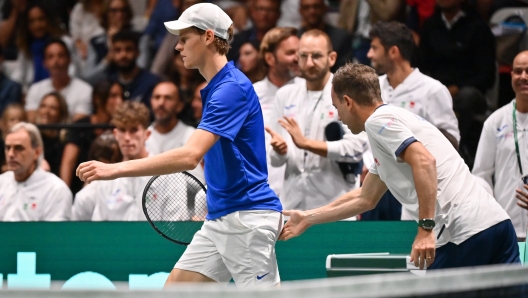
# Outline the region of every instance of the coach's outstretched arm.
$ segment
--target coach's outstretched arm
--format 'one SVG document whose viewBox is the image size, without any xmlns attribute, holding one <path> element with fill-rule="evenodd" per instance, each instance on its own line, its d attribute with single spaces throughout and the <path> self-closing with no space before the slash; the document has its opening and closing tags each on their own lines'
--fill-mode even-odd
<svg viewBox="0 0 528 298">
<path fill-rule="evenodd" d="M 145 158 L 127 161 L 114 164 L 107 164 L 95 161 L 90 161 L 82 163 L 77 168 L 76 175 L 83 181 L 89 183 L 96 180 L 110 180 L 122 177 L 150 176 L 168 174 L 194 169 L 203 158 L 206 153 L 216 142 L 220 137 L 210 132 L 198 128 L 191 136 L 186 144 L 182 147 L 178 148 L 156 155 Z"/>
<path fill-rule="evenodd" d="M 376 206 L 383 195 L 388 190 L 386 185 L 376 174 L 368 173 L 365 179 L 362 187 L 351 191 L 345 194 L 333 202 L 324 206 L 314 209 L 305 211 L 291 210 L 284 210 L 283 214 L 290 217 L 283 229 L 279 238 L 281 240 L 288 240 L 301 234 L 312 225 L 346 219 L 372 209 Z"/>
</svg>

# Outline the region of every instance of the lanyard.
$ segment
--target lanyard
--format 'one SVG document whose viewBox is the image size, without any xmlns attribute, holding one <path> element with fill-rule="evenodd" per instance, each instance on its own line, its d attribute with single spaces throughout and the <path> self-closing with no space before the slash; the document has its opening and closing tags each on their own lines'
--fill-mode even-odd
<svg viewBox="0 0 528 298">
<path fill-rule="evenodd" d="M 324 93 L 324 90 L 319 97 L 312 111 L 307 115 L 309 116 L 305 118 L 305 137 L 307 137 L 308 138 L 311 131 L 311 124 L 313 120 L 313 117 L 318 106 L 318 105 L 322 98 Z M 303 167 L 307 166 L 306 165 L 306 160 L 308 153 L 309 152 L 305 150 L 303 158 Z"/>
<path fill-rule="evenodd" d="M 514 101 L 513 104 L 513 111 L 512 115 L 513 121 L 513 126 L 514 138 L 516 153 L 518 165 L 521 176 L 522 178 L 523 174 L 522 166 L 521 162 L 519 146 L 518 142 L 517 129 L 516 110 L 516 101 Z"/>
</svg>

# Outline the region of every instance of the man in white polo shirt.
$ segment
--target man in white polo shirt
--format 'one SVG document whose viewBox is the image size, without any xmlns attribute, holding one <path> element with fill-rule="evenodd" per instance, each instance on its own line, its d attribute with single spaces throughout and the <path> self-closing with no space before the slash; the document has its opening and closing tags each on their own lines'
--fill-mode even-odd
<svg viewBox="0 0 528 298">
<path fill-rule="evenodd" d="M 483 179 L 493 188 L 493 192 L 498 202 L 508 213 L 512 220 L 518 237 L 525 238 L 528 221 L 528 211 L 521 208 L 527 204 L 516 199 L 517 192 L 521 189 L 524 194 L 521 198 L 526 196 L 528 191 L 525 187 L 528 182 L 520 178 L 528 176 L 528 155 L 526 149 L 528 145 L 528 51 L 523 51 L 515 57 L 511 73 L 513 90 L 515 91 L 515 99 L 510 103 L 497 110 L 485 121 L 479 142 L 473 169 L 473 174 Z"/>
<path fill-rule="evenodd" d="M 434 269 L 507 263 L 520 263 L 518 246 L 514 228 L 507 214 L 490 194 L 479 185 L 458 153 L 437 128 L 423 118 L 404 109 L 383 104 L 377 76 L 374 70 L 366 65 L 349 63 L 338 70 L 333 79 L 332 99 L 341 119 L 356 134 L 366 130 L 375 160 L 361 188 L 347 193 L 328 205 L 310 211 L 282 211 L 290 217 L 281 234 L 281 239 L 289 239 L 299 235 L 312 225 L 346 218 L 373 208 L 388 188 L 418 223 L 417 235 L 412 246 L 411 259 L 419 268 Z"/>
<path fill-rule="evenodd" d="M 256 93 L 259 99 L 263 115 L 265 126 L 270 126 L 271 119 L 274 106 L 275 96 L 278 89 L 285 85 L 293 82 L 295 77 L 300 74 L 299 71 L 297 54 L 299 44 L 299 40 L 296 28 L 285 28 L 277 27 L 268 31 L 265 35 L 260 45 L 259 57 L 264 63 L 267 69 L 267 76 L 262 80 L 253 84 Z M 267 159 L 268 169 L 268 182 L 273 191 L 280 197 L 284 181 L 285 166 L 276 167 L 272 167 L 269 159 Z M 271 134 L 265 134 L 266 140 L 266 145 L 271 143 Z"/>
<path fill-rule="evenodd" d="M 33 84 L 29 89 L 26 98 L 26 103 L 25 108 L 28 114 L 29 122 L 35 123 L 36 112 L 44 95 L 54 91 L 59 92 L 65 99 L 67 104 L 70 117 L 75 120 L 91 115 L 92 111 L 92 87 L 82 80 L 72 77 L 68 74 L 68 70 L 71 60 L 71 55 L 65 43 L 59 39 L 52 39 L 46 46 L 44 50 L 44 65 L 50 74 L 50 78 L 41 81 Z"/>
<path fill-rule="evenodd" d="M 131 221 L 146 220 L 142 210 L 141 200 L 144 188 L 151 177 L 149 176 L 143 176 L 141 177 L 125 177 L 107 181 L 97 181 L 87 186 L 88 190 L 79 192 L 76 196 L 73 208 L 73 219 L 78 220 L 109 221 Z M 112 124 L 116 126 L 114 133 L 124 160 L 133 160 L 147 157 L 149 155 L 145 147 L 145 143 L 151 132 L 147 130 L 150 120 L 150 112 L 144 104 L 137 102 L 126 101 L 117 107 L 112 118 Z"/>
<path fill-rule="evenodd" d="M 43 143 L 38 129 L 32 124 L 21 122 L 12 127 L 7 134 L 5 141 L 5 149 L 8 171 L 0 176 L 0 221 L 65 221 L 71 218 L 72 194 L 66 184 L 58 177 L 41 169 L 40 165 L 43 160 Z"/>
<path fill-rule="evenodd" d="M 336 54 L 333 50 L 328 35 L 320 30 L 314 29 L 306 32 L 301 36 L 299 44 L 299 66 L 304 79 L 297 79 L 294 83 L 285 85 L 277 91 L 271 124 L 267 131 L 272 135 L 271 146 L 273 150 L 268 151 L 272 166 L 279 166 L 286 165 L 286 171 L 283 192 L 280 198 L 285 209 L 297 209 L 306 210 L 322 206 L 336 199 L 350 190 L 359 187 L 359 179 L 357 173 L 351 173 L 345 178 L 338 162 L 354 163 L 358 164 L 362 159 L 362 155 L 367 147 L 367 139 L 365 134 L 353 135 L 348 128 L 338 122 L 338 115 L 331 101 L 331 82 L 333 76 L 330 69 L 336 60 Z M 340 140 L 329 140 L 326 134 L 327 127 L 333 124 L 344 133 Z"/>
</svg>

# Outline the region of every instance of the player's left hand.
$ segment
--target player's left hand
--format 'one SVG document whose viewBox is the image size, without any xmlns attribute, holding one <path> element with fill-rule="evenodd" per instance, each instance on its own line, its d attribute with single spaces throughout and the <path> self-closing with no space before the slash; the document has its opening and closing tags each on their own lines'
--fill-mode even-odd
<svg viewBox="0 0 528 298">
<path fill-rule="evenodd" d="M 81 163 L 78 167 L 76 171 L 76 175 L 84 182 L 89 183 L 96 180 L 111 180 L 117 178 L 117 168 L 116 164 L 106 164 L 101 162 L 95 161 L 89 161 L 87 162 Z"/>
<path fill-rule="evenodd" d="M 517 204 L 519 206 L 524 209 L 528 210 L 528 193 L 525 191 L 528 191 L 528 185 L 524 184 L 526 185 L 523 185 L 524 189 L 524 191 L 520 189 L 516 189 L 516 198 L 518 199 Z"/>
<path fill-rule="evenodd" d="M 285 241 L 298 236 L 308 229 L 311 225 L 306 219 L 306 213 L 302 211 L 296 210 L 282 210 L 283 215 L 290 217 L 284 226 L 279 237 L 279 240 L 283 240 Z"/>
<path fill-rule="evenodd" d="M 414 263 L 420 270 L 426 268 L 431 265 L 434 261 L 435 257 L 436 241 L 435 236 L 433 231 L 428 231 L 418 227 L 418 233 L 416 237 L 412 246 L 411 256 L 410 261 Z"/>
<path fill-rule="evenodd" d="M 288 131 L 288 132 L 291 136 L 294 143 L 298 148 L 303 149 L 306 147 L 307 140 L 306 138 L 302 133 L 300 128 L 298 124 L 294 118 L 286 117 L 286 116 L 282 119 L 278 120 L 281 126 Z"/>
</svg>

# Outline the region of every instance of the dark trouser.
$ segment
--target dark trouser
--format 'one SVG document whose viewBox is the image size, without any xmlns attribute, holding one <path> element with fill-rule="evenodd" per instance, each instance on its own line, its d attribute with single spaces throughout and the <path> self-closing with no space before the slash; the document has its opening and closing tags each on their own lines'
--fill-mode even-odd
<svg viewBox="0 0 528 298">
<path fill-rule="evenodd" d="M 499 264 L 520 263 L 519 250 L 515 230 L 510 220 L 508 219 L 497 224 L 472 236 L 458 245 L 450 242 L 441 247 L 436 250 L 436 256 L 433 264 L 427 269 L 439 269 Z"/>
<path fill-rule="evenodd" d="M 400 202 L 394 197 L 390 191 L 387 191 L 383 196 L 375 208 L 371 210 L 361 214 L 361 220 L 366 220 L 371 221 L 378 220 L 397 221 L 401 220 L 402 206 Z"/>
<path fill-rule="evenodd" d="M 482 127 L 482 125 L 475 120 L 475 115 L 484 114 L 487 109 L 487 103 L 485 98 L 479 90 L 473 87 L 466 86 L 461 88 L 457 94 L 453 97 L 453 109 L 458 119 L 461 138 L 460 145 L 460 153 L 469 167 L 472 168 Z"/>
</svg>

